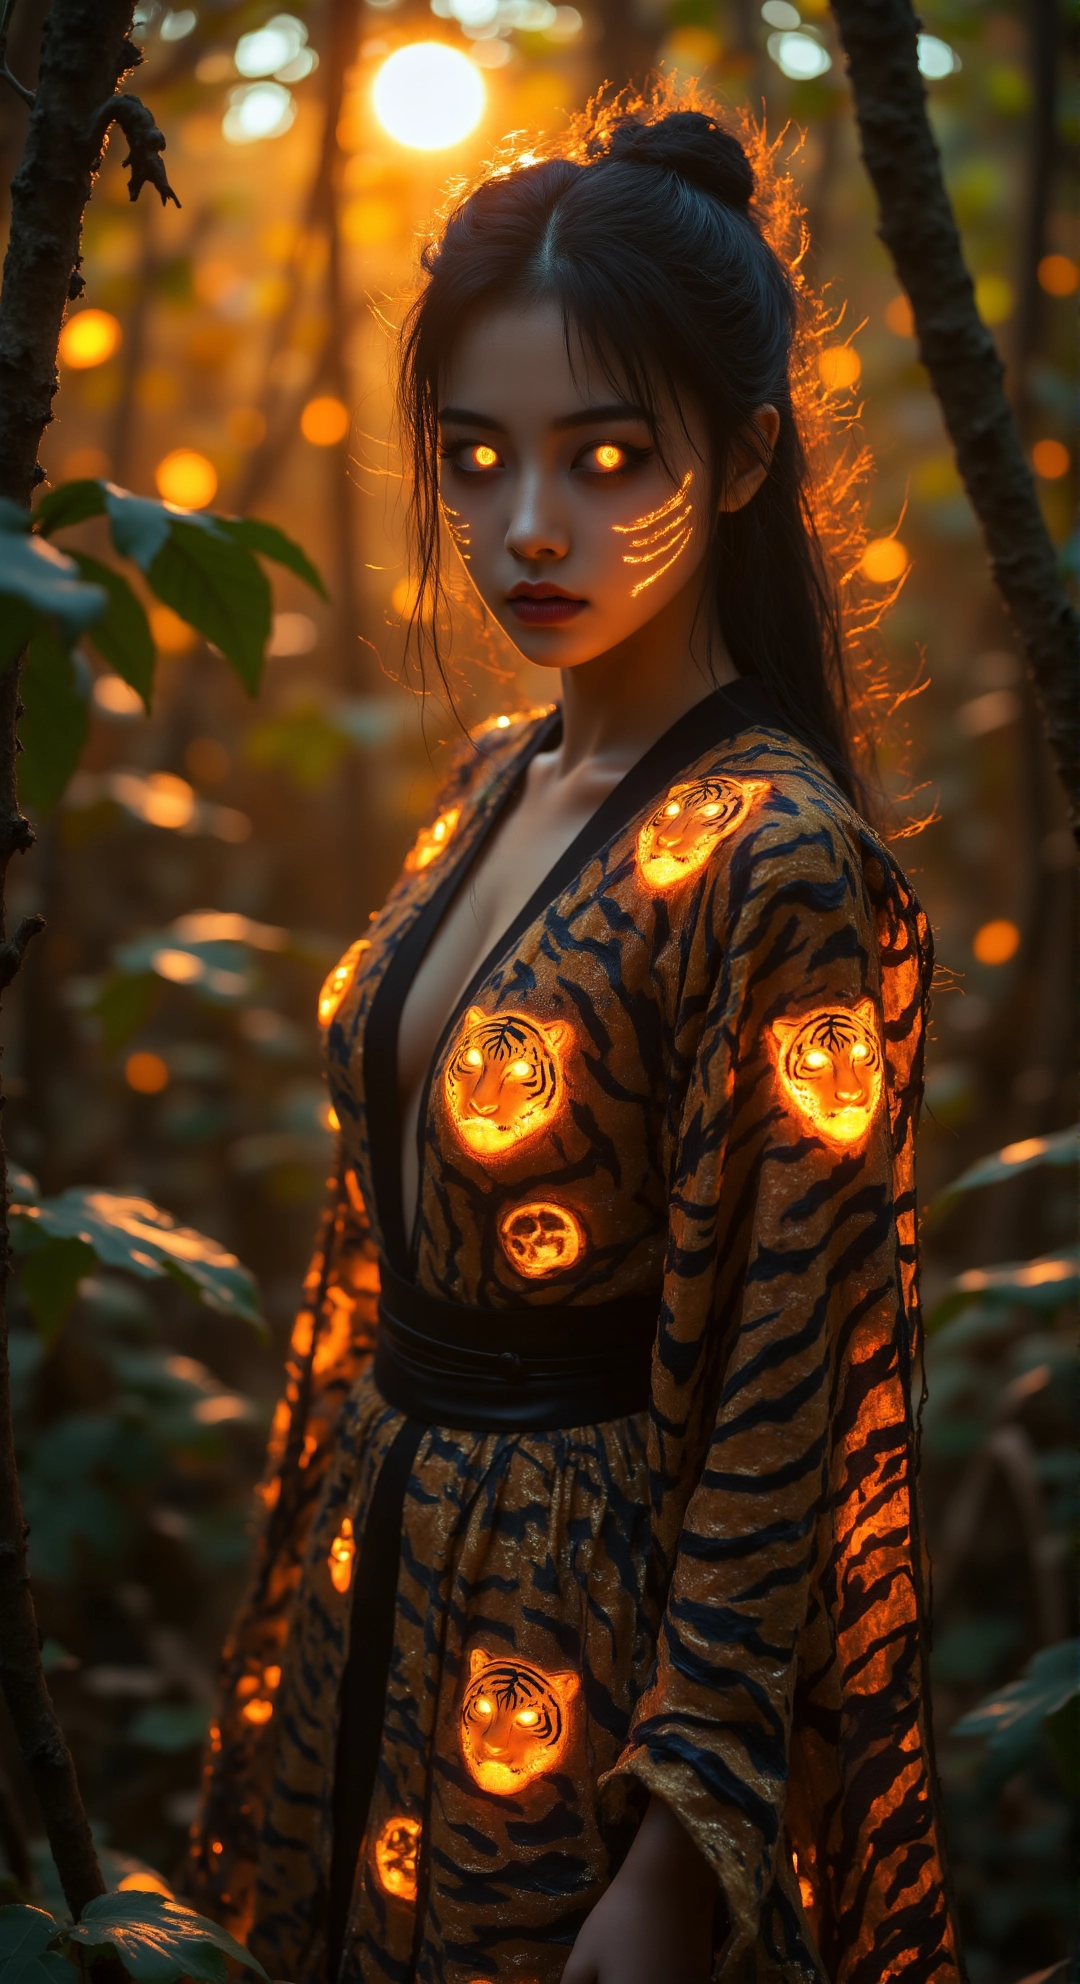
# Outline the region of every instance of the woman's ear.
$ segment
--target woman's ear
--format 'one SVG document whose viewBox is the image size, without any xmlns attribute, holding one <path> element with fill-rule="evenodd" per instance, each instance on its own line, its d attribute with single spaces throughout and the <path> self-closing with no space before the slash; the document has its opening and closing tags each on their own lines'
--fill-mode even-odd
<svg viewBox="0 0 1080 1984">
<path fill-rule="evenodd" d="M 755 411 L 750 424 L 756 430 L 753 438 L 744 432 L 733 446 L 728 476 L 719 506 L 723 512 L 734 512 L 744 507 L 757 492 L 767 475 L 780 427 L 780 413 L 770 404 L 764 404 Z"/>
</svg>

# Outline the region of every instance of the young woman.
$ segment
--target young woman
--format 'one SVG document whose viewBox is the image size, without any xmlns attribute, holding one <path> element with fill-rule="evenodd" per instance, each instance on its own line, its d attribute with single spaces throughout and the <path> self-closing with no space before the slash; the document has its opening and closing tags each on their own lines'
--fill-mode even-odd
<svg viewBox="0 0 1080 1984">
<path fill-rule="evenodd" d="M 703 111 L 603 119 L 572 152 L 490 177 L 463 201 L 424 258 L 424 283 L 402 339 L 402 404 L 412 444 L 420 579 L 432 598 L 444 529 L 485 606 L 558 695 L 546 707 L 484 726 L 465 746 L 385 908 L 331 976 L 320 1003 L 342 1153 L 272 1447 L 256 1573 L 231 1641 L 191 1874 L 196 1896 L 243 1927 L 270 1974 L 302 1984 L 550 1984 L 947 1983 L 959 1974 L 938 1849 L 924 1674 L 911 1370 L 917 1326 L 912 1146 L 931 955 L 926 923 L 903 877 L 854 807 L 835 607 L 818 550 L 790 379 L 797 313 L 791 275 L 763 236 L 744 149 Z"/>
</svg>

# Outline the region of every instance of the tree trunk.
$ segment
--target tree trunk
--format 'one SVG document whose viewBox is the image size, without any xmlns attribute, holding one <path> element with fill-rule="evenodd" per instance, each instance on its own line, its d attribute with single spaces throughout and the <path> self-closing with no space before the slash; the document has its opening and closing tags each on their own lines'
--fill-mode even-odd
<svg viewBox="0 0 1080 1984">
<path fill-rule="evenodd" d="M 57 387 L 56 356 L 65 307 L 82 286 L 77 275 L 83 215 L 100 155 L 101 114 L 119 80 L 140 58 L 129 37 L 134 0 L 55 0 L 43 29 L 39 81 L 22 158 L 11 187 L 11 226 L 0 297 L 0 494 L 27 508 L 42 474 L 36 458 Z M 0 1677 L 19 1748 L 30 1773 L 68 1906 L 75 1917 L 105 1888 L 72 1763 L 45 1679 L 27 1565 L 26 1538 L 14 1452 L 5 1299 L 10 1271 L 6 1157 L 0 1140 Z M 16 779 L 19 672 L 16 664 L 0 674 L 0 993 L 15 976 L 28 940 L 43 926 L 41 917 L 25 918 L 12 940 L 5 939 L 4 885 L 9 861 L 33 842 L 32 830 L 19 810 Z M 4 26 L 12 13 L 11 0 L 5 0 Z"/>
<path fill-rule="evenodd" d="M 1066 593 L 1017 427 L 1003 389 L 1003 366 L 992 337 L 979 316 L 926 107 L 926 97 L 917 62 L 917 21 L 909 0 L 831 0 L 852 83 L 864 161 L 878 198 L 881 235 L 912 305 L 921 355 L 941 406 L 965 489 L 981 524 L 994 578 L 1024 646 L 1053 754 L 1077 820 L 1080 707 L 1077 694 L 1078 623 Z"/>
</svg>

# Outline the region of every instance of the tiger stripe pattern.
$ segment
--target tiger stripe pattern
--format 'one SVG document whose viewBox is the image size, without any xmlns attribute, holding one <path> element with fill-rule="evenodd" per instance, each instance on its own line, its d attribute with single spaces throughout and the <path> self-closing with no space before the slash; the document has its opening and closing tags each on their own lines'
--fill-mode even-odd
<svg viewBox="0 0 1080 1984">
<path fill-rule="evenodd" d="M 956 1984 L 961 1975 L 942 1864 L 924 1669 L 925 1615 L 912 1379 L 919 1343 L 914 1143 L 932 955 L 926 920 L 889 852 L 848 807 L 813 756 L 778 731 L 752 726 L 685 767 L 684 782 L 755 781 L 755 803 L 677 889 L 646 886 L 637 847 L 664 789 L 621 827 L 488 972 L 433 1070 L 414 1245 L 416 1279 L 431 1295 L 500 1310 L 558 1300 L 581 1308 L 661 1285 L 650 1411 L 593 1426 L 509 1435 L 426 1429 L 406 1489 L 382 1744 L 338 1984 L 557 1984 L 578 1929 L 619 1863 L 650 1791 L 669 1802 L 715 1871 L 728 1913 L 715 1984 Z M 346 1517 L 361 1546 L 378 1467 L 403 1422 L 375 1390 L 369 1366 L 371 1264 L 380 1246 L 363 1071 L 364 1024 L 382 972 L 440 882 L 440 861 L 401 877 L 326 1029 L 328 1075 L 355 1197 L 338 1174 L 309 1305 L 322 1358 L 309 1418 L 285 1407 L 269 1464 L 255 1574 L 232 1635 L 188 1877 L 193 1901 L 241 1928 L 272 1976 L 323 1984 L 337 1706 L 349 1645 L 351 1604 L 330 1573 Z M 557 1072 L 558 1105 L 493 1155 L 460 1137 L 448 1073 L 472 1026 L 503 1027 L 512 1014 L 541 1029 Z M 462 1746 L 462 1713 L 490 1664 L 567 1690 L 559 1759 L 509 1792 L 478 1783 Z M 828 1080 L 846 1087 L 854 1044 L 873 1038 L 881 1089 L 858 1138 L 833 1139 L 784 1081 L 784 1047 L 821 1014 L 840 1015 Z M 539 719 L 489 730 L 462 754 L 436 805 L 460 810 L 453 841 L 462 858 L 481 844 Z M 515 1207 L 572 1204 L 586 1243 L 554 1278 L 522 1279 L 499 1238 Z M 419 1825 L 415 1902 L 385 1890 L 376 1842 L 404 1816 Z M 270 1720 L 245 1724 L 237 1679 L 273 1659 L 282 1668 Z"/>
</svg>

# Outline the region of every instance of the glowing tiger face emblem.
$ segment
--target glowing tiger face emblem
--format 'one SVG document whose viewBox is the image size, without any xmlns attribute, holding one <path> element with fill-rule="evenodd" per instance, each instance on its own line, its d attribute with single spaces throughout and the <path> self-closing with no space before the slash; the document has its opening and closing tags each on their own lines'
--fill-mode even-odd
<svg viewBox="0 0 1080 1984">
<path fill-rule="evenodd" d="M 343 957 L 326 978 L 320 993 L 318 1004 L 318 1021 L 321 1026 L 326 1027 L 330 1025 L 344 998 L 360 957 L 364 951 L 371 947 L 368 939 L 358 939 L 349 948 Z"/>
<path fill-rule="evenodd" d="M 867 997 L 853 1008 L 837 1007 L 824 1009 L 801 1020 L 775 1020 L 772 1030 L 778 1047 L 777 1065 L 783 1088 L 810 1131 L 840 1145 L 853 1144 L 864 1136 L 879 1107 L 883 1086 L 883 1062 L 873 1002 Z"/>
<path fill-rule="evenodd" d="M 423 871 L 441 856 L 452 836 L 460 818 L 460 808 L 454 806 L 439 816 L 430 827 L 421 829 L 405 860 L 406 871 L 412 873 Z"/>
<path fill-rule="evenodd" d="M 538 1279 L 570 1267 L 578 1260 L 586 1244 L 584 1231 L 578 1218 L 569 1208 L 546 1202 L 531 1202 L 512 1208 L 502 1215 L 498 1226 L 499 1239 L 509 1263 L 516 1273 L 530 1279 Z"/>
<path fill-rule="evenodd" d="M 739 780 L 724 776 L 676 784 L 645 824 L 638 837 L 637 854 L 642 879 L 652 888 L 665 889 L 695 874 L 705 865 L 717 846 L 739 826 L 757 797 L 767 788 L 764 780 Z"/>
<path fill-rule="evenodd" d="M 579 1677 L 573 1672 L 550 1674 L 522 1661 L 493 1659 L 475 1646 L 470 1653 L 470 1675 L 461 1710 L 461 1746 L 465 1763 L 481 1789 L 500 1794 L 513 1793 L 537 1777 L 555 1770 L 564 1752 L 570 1731 L 570 1708 L 580 1689 Z"/>
<path fill-rule="evenodd" d="M 376 1872 L 381 1886 L 388 1895 L 413 1904 L 417 1896 L 417 1867 L 421 1830 L 420 1822 L 412 1818 L 394 1815 L 384 1824 L 375 1843 L 374 1854 Z"/>
<path fill-rule="evenodd" d="M 561 1055 L 570 1042 L 570 1030 L 563 1022 L 540 1022 L 515 1012 L 490 1017 L 475 1006 L 466 1013 L 461 1039 L 445 1071 L 445 1095 L 449 1115 L 459 1137 L 472 1150 L 487 1155 L 507 1150 L 544 1128 L 561 1104 L 563 1087 Z"/>
</svg>

